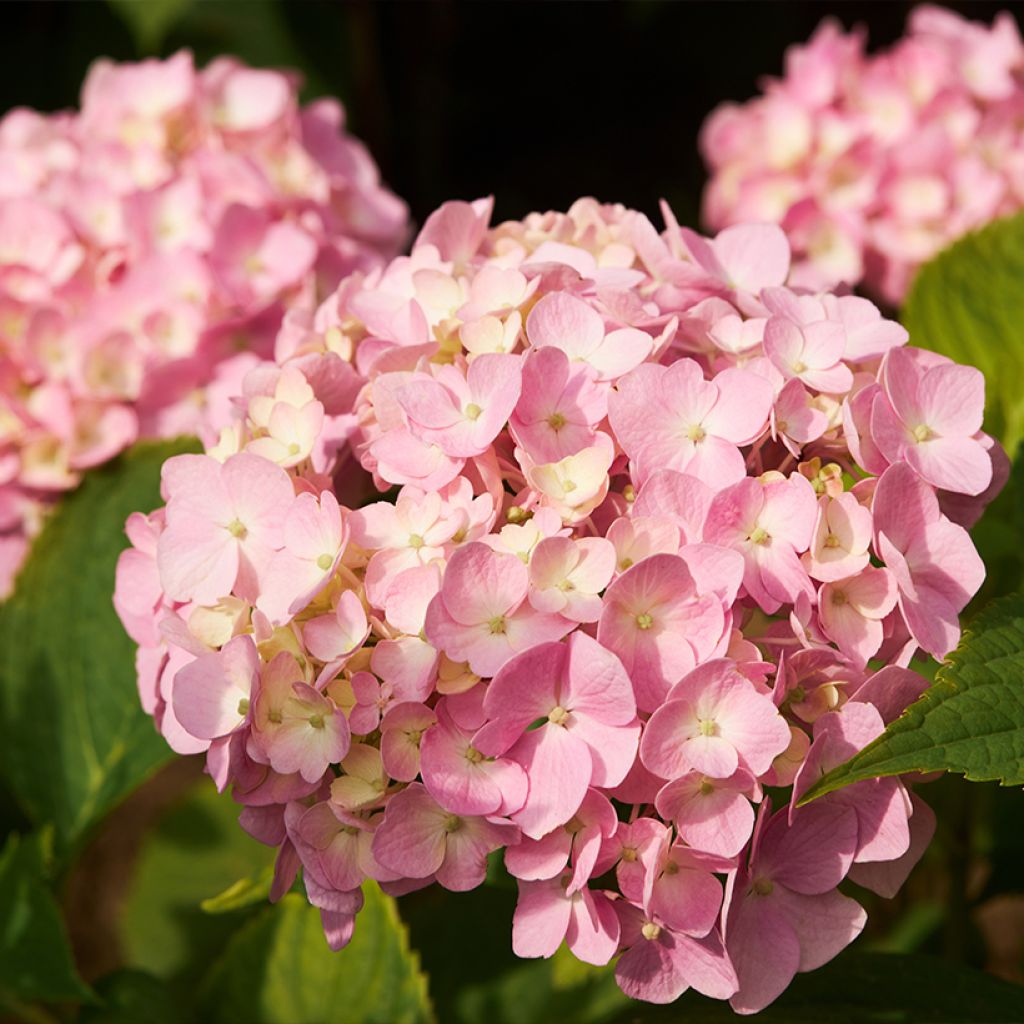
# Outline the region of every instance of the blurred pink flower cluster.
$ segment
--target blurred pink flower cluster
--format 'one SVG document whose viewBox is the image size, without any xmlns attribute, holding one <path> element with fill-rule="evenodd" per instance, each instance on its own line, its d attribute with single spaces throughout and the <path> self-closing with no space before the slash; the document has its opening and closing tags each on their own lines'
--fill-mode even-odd
<svg viewBox="0 0 1024 1024">
<path fill-rule="evenodd" d="M 299 109 L 296 76 L 246 67 L 226 57 L 197 72 L 189 52 L 162 61 L 94 64 L 83 86 L 80 111 L 48 115 L 17 108 L 0 120 L 0 593 L 5 593 L 46 508 L 87 471 L 139 438 L 193 432 L 202 401 L 199 391 L 221 363 L 243 349 L 269 355 L 284 309 L 296 305 L 314 307 L 346 274 L 376 266 L 400 250 L 408 227 L 405 205 L 381 186 L 376 166 L 362 145 L 345 133 L 343 108 L 334 100 L 321 100 Z"/>
<path fill-rule="evenodd" d="M 314 314 L 288 314 L 272 361 L 256 365 L 210 405 L 206 454 L 174 457 L 163 467 L 164 508 L 130 517 L 114 603 L 136 642 L 141 700 L 175 751 L 203 753 L 218 788 L 232 787 L 245 830 L 278 850 L 274 898 L 302 878 L 335 949 L 351 938 L 365 878 L 398 895 L 434 883 L 456 892 L 480 885 L 497 851 L 520 887 L 511 943 L 521 957 L 550 957 L 563 942 L 585 963 L 609 964 L 630 997 L 666 1003 L 691 986 L 748 1013 L 769 1004 L 797 973 L 823 965 L 863 929 L 865 911 L 837 888 L 844 878 L 892 896 L 928 844 L 935 819 L 901 779 L 867 781 L 797 809 L 807 786 L 875 738 L 928 684 L 907 666 L 917 651 L 942 656 L 958 642 L 958 614 L 982 582 L 984 571 L 966 530 L 1006 477 L 1005 455 L 982 431 L 981 373 L 906 345 L 906 332 L 864 299 L 793 289 L 786 236 L 774 225 L 730 227 L 710 241 L 678 226 L 667 209 L 663 234 L 640 213 L 583 199 L 571 208 L 489 228 L 490 201 L 448 203 L 428 219 L 409 256 L 347 280 Z M 764 787 L 792 787 L 773 808 Z"/>
<path fill-rule="evenodd" d="M 794 247 L 793 283 L 813 288 L 862 284 L 872 294 L 895 306 L 903 300 L 917 267 L 963 234 L 1024 205 L 1024 48 L 1013 16 L 1000 14 L 990 27 L 937 7 L 920 6 L 911 13 L 908 34 L 887 50 L 868 55 L 864 31 L 845 33 L 833 20 L 825 20 L 807 44 L 786 51 L 784 77 L 765 81 L 762 95 L 744 104 L 726 103 L 714 111 L 703 126 L 700 143 L 711 177 L 704 198 L 704 220 L 715 229 L 746 221 L 780 222 Z"/>
</svg>

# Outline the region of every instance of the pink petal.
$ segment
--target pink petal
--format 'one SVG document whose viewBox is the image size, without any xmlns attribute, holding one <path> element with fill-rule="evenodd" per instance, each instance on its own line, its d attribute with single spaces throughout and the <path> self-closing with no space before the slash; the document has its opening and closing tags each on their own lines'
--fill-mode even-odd
<svg viewBox="0 0 1024 1024">
<path fill-rule="evenodd" d="M 414 783 L 405 790 L 392 797 L 387 806 L 384 819 L 375 832 L 372 849 L 375 857 L 383 866 L 406 878 L 425 878 L 431 876 L 439 869 L 445 857 L 446 837 L 444 826 L 446 814 L 429 795 L 421 784 Z"/>
<path fill-rule="evenodd" d="M 737 976 L 739 988 L 729 1001 L 735 1011 L 742 1014 L 756 1013 L 771 1003 L 784 991 L 799 969 L 801 953 L 798 937 L 772 894 L 766 897 L 755 894 L 745 895 L 737 891 L 735 901 L 729 911 L 725 933 L 727 950 Z"/>
<path fill-rule="evenodd" d="M 517 956 L 527 958 L 552 956 L 561 944 L 568 930 L 572 909 L 572 901 L 567 899 L 560 878 L 542 881 L 522 881 L 518 882 L 519 894 L 513 921 L 512 936 L 513 950 Z"/>
<path fill-rule="evenodd" d="M 567 945 L 577 959 L 594 966 L 602 966 L 608 963 L 614 955 L 618 947 L 620 930 L 619 921 L 611 901 L 603 894 L 584 889 L 579 896 L 570 900 L 571 914 L 565 937 Z"/>
<path fill-rule="evenodd" d="M 814 896 L 803 895 L 783 888 L 774 893 L 775 905 L 795 931 L 800 947 L 800 960 L 798 971 L 812 971 L 828 962 L 854 940 L 861 932 L 867 919 L 866 913 L 856 901 L 833 890 Z"/>
<path fill-rule="evenodd" d="M 588 747 L 568 730 L 549 723 L 524 734 L 509 752 L 509 756 L 523 766 L 530 780 L 529 791 L 525 805 L 511 817 L 528 837 L 536 839 L 569 820 L 578 809 L 585 795 L 591 779 L 591 767 Z"/>
</svg>

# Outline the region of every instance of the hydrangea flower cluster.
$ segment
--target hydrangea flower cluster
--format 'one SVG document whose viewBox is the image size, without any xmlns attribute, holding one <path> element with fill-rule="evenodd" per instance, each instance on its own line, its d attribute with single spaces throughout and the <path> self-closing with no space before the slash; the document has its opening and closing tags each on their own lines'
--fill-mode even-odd
<svg viewBox="0 0 1024 1024">
<path fill-rule="evenodd" d="M 335 949 L 352 936 L 365 878 L 398 895 L 434 883 L 456 892 L 480 885 L 497 850 L 519 887 L 511 943 L 521 957 L 550 957 L 563 942 L 582 962 L 615 965 L 621 989 L 636 998 L 667 1003 L 691 986 L 746 1013 L 767 1006 L 796 975 L 825 963 L 862 931 L 865 911 L 837 888 L 844 879 L 892 896 L 924 849 L 935 826 L 931 812 L 900 778 L 867 781 L 797 809 L 808 785 L 876 737 L 928 684 L 908 666 L 916 651 L 942 656 L 958 642 L 958 616 L 985 573 L 966 530 L 1006 476 L 1002 450 L 981 432 L 983 383 L 980 372 L 906 345 L 907 333 L 864 299 L 789 287 L 790 251 L 778 226 L 732 226 L 710 241 L 678 226 L 667 209 L 663 234 L 641 213 L 584 199 L 571 208 L 489 228 L 490 201 L 448 203 L 428 219 L 409 256 L 346 280 L 314 315 L 288 314 L 272 361 L 253 368 L 234 397 L 211 409 L 206 454 L 174 457 L 163 467 L 164 508 L 131 517 L 114 601 L 137 643 L 141 700 L 175 751 L 203 753 L 218 788 L 232 787 L 246 831 L 278 849 L 273 897 L 302 878 Z"/>
<path fill-rule="evenodd" d="M 299 109 L 296 75 L 245 67 L 232 58 L 220 58 L 198 72 L 187 51 L 163 61 L 94 64 L 83 86 L 80 111 L 50 115 L 17 108 L 0 120 L 0 596 L 5 595 L 44 510 L 88 469 L 109 459 L 139 437 L 194 433 L 201 393 L 219 365 L 244 350 L 270 356 L 284 309 L 299 303 L 314 308 L 345 274 L 378 265 L 396 254 L 405 241 L 407 214 L 404 204 L 381 186 L 376 166 L 362 145 L 344 132 L 344 114 L 338 102 L 326 98 Z"/>
<path fill-rule="evenodd" d="M 862 282 L 871 293 L 896 306 L 904 298 L 916 268 L 965 232 L 1024 206 L 1024 48 L 1013 16 L 1001 14 L 990 27 L 937 7 L 920 6 L 910 14 L 907 35 L 886 51 L 868 55 L 864 31 L 845 33 L 835 21 L 825 20 L 807 44 L 787 50 L 783 78 L 766 80 L 762 95 L 744 104 L 725 103 L 713 112 L 703 127 L 699 144 L 712 175 L 704 199 L 704 220 L 715 229 L 746 221 L 782 223 L 795 252 L 792 282 L 815 289 Z"/>
</svg>

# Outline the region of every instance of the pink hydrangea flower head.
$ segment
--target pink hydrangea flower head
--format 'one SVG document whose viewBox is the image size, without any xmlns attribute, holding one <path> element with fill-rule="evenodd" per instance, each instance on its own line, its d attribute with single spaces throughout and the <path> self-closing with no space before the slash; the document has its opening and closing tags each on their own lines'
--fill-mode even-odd
<svg viewBox="0 0 1024 1024">
<path fill-rule="evenodd" d="M 771 224 L 736 225 L 707 240 L 679 226 L 666 206 L 663 233 L 637 212 L 583 198 L 572 207 L 490 227 L 491 201 L 449 203 L 430 217 L 408 255 L 346 278 L 315 312 L 291 310 L 268 360 L 249 355 L 212 388 L 205 455 L 170 459 L 163 472 L 164 508 L 130 518 L 113 601 L 137 644 L 141 703 L 175 751 L 205 754 L 208 773 L 242 805 L 242 827 L 278 850 L 273 897 L 301 878 L 333 949 L 351 940 L 366 879 L 398 896 L 435 883 L 456 892 L 476 887 L 502 863 L 519 885 L 511 945 L 523 957 L 551 957 L 562 944 L 584 963 L 609 964 L 630 997 L 665 1003 L 690 987 L 748 1013 L 769 1004 L 798 972 L 821 965 L 861 931 L 864 912 L 836 888 L 846 877 L 886 897 L 896 892 L 928 845 L 935 819 L 904 780 L 870 780 L 797 809 L 812 782 L 873 740 L 928 684 L 907 666 L 918 650 L 940 656 L 957 643 L 959 614 L 985 575 L 967 531 L 1007 477 L 1006 453 L 980 431 L 977 377 L 906 346 L 907 334 L 865 299 L 806 289 L 782 231 Z M 264 217 L 231 215 L 232 238 L 212 238 L 232 288 L 257 290 L 288 269 L 291 242 Z M 250 105 L 233 63 L 217 72 L 232 138 L 284 128 L 296 112 L 269 78 L 251 80 L 260 102 Z M 764 117 L 772 160 L 805 159 L 810 121 L 794 97 L 778 97 Z M 829 62 L 853 59 L 837 29 L 795 70 L 802 94 L 823 104 L 842 87 Z M 34 275 L 74 244 L 56 233 L 40 254 L 16 219 L 11 233 Z M 34 397 L 35 413 L 66 430 L 67 398 L 51 388 Z M 331 167 L 330 110 L 308 127 Z M 198 238 L 190 192 L 173 229 Z M 217 172 L 241 191 L 255 185 L 231 160 Z M 0 448 L 0 529 L 18 500 L 6 492 Z M 946 384 L 964 406 L 955 416 L 932 399 Z M 104 371 L 121 366 L 121 342 L 104 347 Z M 37 460 L 37 482 L 64 471 Z M 715 146 L 743 146 L 722 126 Z M 788 805 L 772 816 L 766 791 Z M 979 492 L 981 452 L 991 479 Z"/>
</svg>

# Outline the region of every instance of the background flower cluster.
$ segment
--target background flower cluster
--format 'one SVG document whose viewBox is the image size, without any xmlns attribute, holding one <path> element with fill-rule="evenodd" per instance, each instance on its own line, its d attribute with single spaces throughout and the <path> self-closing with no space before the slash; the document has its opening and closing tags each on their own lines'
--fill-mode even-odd
<svg viewBox="0 0 1024 1024">
<path fill-rule="evenodd" d="M 814 288 L 860 284 L 893 306 L 902 302 L 917 268 L 962 234 L 1024 206 L 1024 141 L 1020 129 L 1024 89 L 1024 49 L 1014 17 L 1000 13 L 989 26 L 935 6 L 921 5 L 910 14 L 906 35 L 889 48 L 869 54 L 864 30 L 847 31 L 827 18 L 807 43 L 787 49 L 783 77 L 765 80 L 763 95 L 743 104 L 724 103 L 706 120 L 700 146 L 711 173 L 703 204 L 704 219 L 714 228 L 750 220 L 782 223 L 795 249 L 794 282 Z"/>
<path fill-rule="evenodd" d="M 89 469 L 105 462 L 140 437 L 170 437 L 195 431 L 207 386 L 219 365 L 241 351 L 269 354 L 284 308 L 315 305 L 345 275 L 394 255 L 406 240 L 406 206 L 380 184 L 376 165 L 362 145 L 345 132 L 343 108 L 326 98 L 299 109 L 296 75 L 250 68 L 227 56 L 198 71 L 184 50 L 167 60 L 120 65 L 100 60 L 89 70 L 78 111 L 48 115 L 22 108 L 9 111 L 0 123 L 0 594 L 6 593 L 47 508 Z"/>
</svg>

